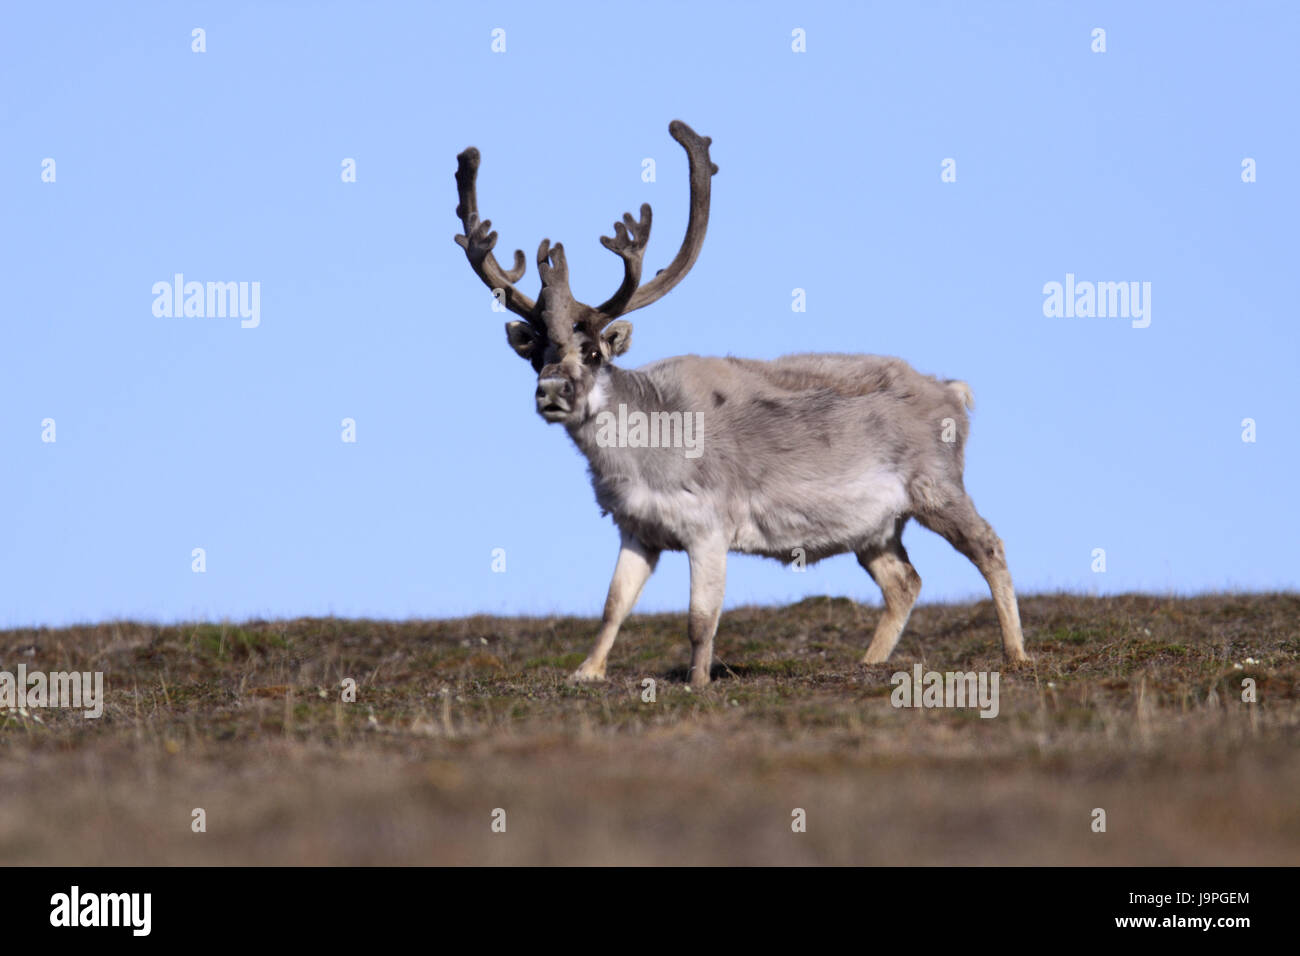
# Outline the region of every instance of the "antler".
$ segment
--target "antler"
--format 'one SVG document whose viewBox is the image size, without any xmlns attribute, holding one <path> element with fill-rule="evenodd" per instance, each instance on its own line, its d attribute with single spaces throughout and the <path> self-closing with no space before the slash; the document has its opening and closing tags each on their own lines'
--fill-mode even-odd
<svg viewBox="0 0 1300 956">
<path fill-rule="evenodd" d="M 455 236 L 476 274 L 491 290 L 500 290 L 503 304 L 558 346 L 571 341 L 575 322 L 580 323 L 597 334 L 617 317 L 655 302 L 680 282 L 698 258 L 707 228 L 710 202 L 711 177 L 719 171 L 709 158 L 710 137 L 701 137 L 679 119 L 670 124 L 669 132 L 687 151 L 690 181 L 690 209 L 685 238 L 674 259 L 647 284 L 640 285 L 644 253 L 651 229 L 652 214 L 649 204 L 642 204 L 638 221 L 627 212 L 614 226 L 614 237 L 601 237 L 601 243 L 624 260 L 624 279 L 614 295 L 595 309 L 574 299 L 569 286 L 568 273 L 562 245 L 544 240 L 539 247 L 537 261 L 543 287 L 537 303 L 518 291 L 514 284 L 525 274 L 524 252 L 515 250 L 513 267 L 505 271 L 492 254 L 498 237 L 488 220 L 479 221 L 475 183 L 481 155 L 473 146 L 459 154 L 456 176 L 459 198 L 456 212 L 466 232 Z"/>
<path fill-rule="evenodd" d="M 719 169 L 711 162 L 708 151 L 712 138 L 699 136 L 684 122 L 675 119 L 669 126 L 670 135 L 682 145 L 687 152 L 690 180 L 690 209 L 686 233 L 679 251 L 670 264 L 645 285 L 638 287 L 642 256 L 650 225 L 650 208 L 648 204 L 641 206 L 642 222 L 634 224 L 629 214 L 625 214 L 624 221 L 632 235 L 625 238 L 622 224 L 615 224 L 616 238 L 603 237 L 600 242 L 624 258 L 625 274 L 623 283 L 613 297 L 597 308 L 596 332 L 618 316 L 644 307 L 658 300 L 681 281 L 698 258 L 707 228 L 710 203 L 711 178 Z"/>
<path fill-rule="evenodd" d="M 543 285 L 539 299 L 539 311 L 548 340 L 562 351 L 572 340 L 574 326 L 577 321 L 589 321 L 591 309 L 573 299 L 569 283 L 569 273 L 562 243 L 556 243 L 552 246 L 549 239 L 545 239 L 540 243 L 537 255 L 538 272 Z"/>
<path fill-rule="evenodd" d="M 464 249 L 473 270 L 487 286 L 495 292 L 500 288 L 503 304 L 511 311 L 537 325 L 536 303 L 513 286 L 524 274 L 526 266 L 524 252 L 515 250 L 513 267 L 507 271 L 500 266 L 492 252 L 498 237 L 496 232 L 491 232 L 491 220 L 479 221 L 476 192 L 476 179 L 481 157 L 478 148 L 470 147 L 458 155 L 458 166 L 456 177 L 459 199 L 456 214 L 461 220 L 466 233 L 454 237 L 456 242 Z"/>
<path fill-rule="evenodd" d="M 601 244 L 624 259 L 625 272 L 623 282 L 613 296 L 596 308 L 597 312 L 611 319 L 623 313 L 640 284 L 643 256 L 651 229 L 652 213 L 649 203 L 643 203 L 640 209 L 640 221 L 634 220 L 630 213 L 624 213 L 623 221 L 614 223 L 615 237 L 600 237 Z"/>
</svg>

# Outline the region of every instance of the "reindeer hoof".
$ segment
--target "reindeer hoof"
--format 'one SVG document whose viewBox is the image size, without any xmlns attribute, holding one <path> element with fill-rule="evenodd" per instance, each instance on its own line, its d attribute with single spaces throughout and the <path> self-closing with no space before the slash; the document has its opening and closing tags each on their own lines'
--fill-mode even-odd
<svg viewBox="0 0 1300 956">
<path fill-rule="evenodd" d="M 576 670 L 570 674 L 567 680 L 569 684 L 595 682 L 605 680 L 604 668 L 598 669 L 585 663 Z"/>
</svg>

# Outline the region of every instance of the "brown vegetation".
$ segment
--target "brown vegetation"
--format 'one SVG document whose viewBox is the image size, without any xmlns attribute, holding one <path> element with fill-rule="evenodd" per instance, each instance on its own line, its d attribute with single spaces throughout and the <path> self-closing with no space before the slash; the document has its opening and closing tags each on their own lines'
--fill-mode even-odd
<svg viewBox="0 0 1300 956">
<path fill-rule="evenodd" d="M 858 663 L 879 611 L 844 599 L 810 599 L 787 608 L 744 608 L 723 615 L 714 684 L 701 692 L 683 684 L 689 652 L 682 615 L 633 616 L 611 658 L 608 683 L 571 687 L 563 679 L 582 659 L 597 622 L 570 618 L 388 622 L 326 619 L 164 627 L 129 623 L 0 633 L 0 670 L 103 670 L 108 702 L 99 721 L 61 710 L 0 711 L 0 862 L 7 864 L 953 863 L 1296 864 L 1300 857 L 1300 595 L 1284 594 L 1182 598 L 1039 596 L 1021 601 L 1032 666 L 1001 673 L 999 717 L 981 720 L 973 710 L 901 710 L 891 706 L 889 676 L 918 662 L 933 670 L 1002 670 L 998 627 L 991 603 L 920 606 L 891 662 L 869 668 Z M 1093 808 L 1107 810 L 1107 833 L 1091 832 Z M 191 810 L 206 810 L 207 833 L 191 832 Z M 807 811 L 807 833 L 791 833 L 793 809 Z M 1242 703 L 1242 680 L 1256 681 L 1258 703 Z M 355 704 L 340 701 L 345 677 L 359 685 Z M 495 808 L 506 810 L 506 833 L 490 830 Z M 656 702 L 642 700 L 645 678 L 656 680 Z"/>
</svg>

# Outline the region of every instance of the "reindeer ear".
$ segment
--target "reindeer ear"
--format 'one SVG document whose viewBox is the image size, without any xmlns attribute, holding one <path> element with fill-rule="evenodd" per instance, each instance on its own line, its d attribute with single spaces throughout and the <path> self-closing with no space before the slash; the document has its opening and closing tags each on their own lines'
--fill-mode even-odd
<svg viewBox="0 0 1300 956">
<path fill-rule="evenodd" d="M 632 327 L 631 323 L 623 320 L 613 321 L 600 335 L 607 345 L 611 357 L 616 357 L 625 353 L 630 346 Z"/>
<path fill-rule="evenodd" d="M 520 321 L 512 321 L 505 324 L 508 342 L 515 352 L 526 360 L 532 360 L 535 351 L 540 345 L 540 339 L 536 332 L 528 323 Z"/>
</svg>

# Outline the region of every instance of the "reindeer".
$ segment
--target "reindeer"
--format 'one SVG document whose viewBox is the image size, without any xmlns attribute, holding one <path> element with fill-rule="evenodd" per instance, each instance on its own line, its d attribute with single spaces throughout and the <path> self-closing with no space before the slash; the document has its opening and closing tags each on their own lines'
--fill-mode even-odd
<svg viewBox="0 0 1300 956">
<path fill-rule="evenodd" d="M 883 592 L 884 608 L 862 663 L 886 662 L 899 639 L 922 584 L 901 542 L 904 526 L 911 517 L 943 537 L 977 566 L 992 592 L 1007 661 L 1026 661 L 1018 609 L 1002 541 L 976 510 L 963 485 L 963 461 L 973 395 L 966 383 L 922 375 L 898 358 L 836 354 L 796 354 L 769 361 L 683 355 L 629 370 L 612 363 L 629 349 L 632 325 L 621 317 L 655 302 L 680 283 L 699 257 L 709 217 L 711 177 L 719 171 L 708 156 L 711 139 L 674 120 L 668 132 L 688 153 L 691 207 L 684 241 L 671 263 L 642 284 L 642 259 L 651 228 L 651 206 L 642 204 L 638 220 L 627 213 L 600 242 L 623 261 L 624 280 L 611 297 L 594 308 L 573 298 L 563 244 L 542 240 L 536 258 L 542 286 L 536 302 L 515 288 L 525 271 L 525 255 L 517 249 L 511 269 L 502 268 L 493 253 L 498 234 L 478 214 L 476 188 L 480 152 L 471 146 L 457 157 L 458 215 L 465 233 L 455 236 L 475 273 L 519 320 L 506 323 L 507 342 L 537 371 L 536 410 L 546 422 L 562 424 L 588 462 L 596 500 L 621 531 L 620 549 L 594 648 L 570 679 L 602 680 L 615 638 L 664 550 L 686 551 L 690 567 L 689 634 L 692 686 L 710 683 L 714 637 L 722 608 L 728 552 L 759 554 L 789 563 L 852 552 Z M 631 409 L 663 424 L 692 416 L 702 425 L 701 448 L 694 458 L 661 442 L 611 442 L 611 419 Z"/>
</svg>

